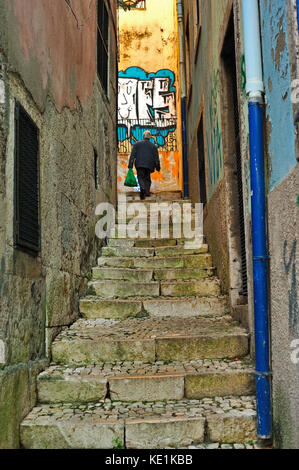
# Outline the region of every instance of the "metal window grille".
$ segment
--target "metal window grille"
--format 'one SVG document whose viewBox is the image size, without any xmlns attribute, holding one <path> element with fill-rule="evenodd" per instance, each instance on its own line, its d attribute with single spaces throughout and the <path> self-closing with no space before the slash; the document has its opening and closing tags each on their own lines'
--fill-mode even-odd
<svg viewBox="0 0 299 470">
<path fill-rule="evenodd" d="M 104 89 L 107 94 L 108 88 L 108 47 L 109 25 L 109 17 L 106 6 L 104 0 L 98 0 L 98 9 L 97 32 L 97 69 L 98 75 L 102 83 Z"/>
<path fill-rule="evenodd" d="M 32 252 L 37 253 L 40 249 L 39 192 L 39 130 L 28 114 L 20 104 L 16 102 L 15 111 L 15 190 L 15 246 Z"/>
<path fill-rule="evenodd" d="M 137 141 L 142 140 L 144 131 L 149 130 L 152 135 L 152 141 L 157 147 L 159 151 L 175 151 L 178 149 L 177 138 L 177 118 L 171 118 L 169 119 L 157 119 L 154 121 L 150 121 L 146 119 L 118 119 L 118 153 L 130 154 L 133 146 Z"/>
</svg>

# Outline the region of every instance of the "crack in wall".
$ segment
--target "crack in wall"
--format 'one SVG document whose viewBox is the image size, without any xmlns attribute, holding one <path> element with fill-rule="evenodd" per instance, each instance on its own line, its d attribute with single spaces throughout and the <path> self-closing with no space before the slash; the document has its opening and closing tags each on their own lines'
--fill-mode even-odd
<svg viewBox="0 0 299 470">
<path fill-rule="evenodd" d="M 88 23 L 91 17 L 91 13 L 90 13 L 92 2 L 93 4 L 93 0 L 90 0 L 90 2 L 88 8 L 89 14 L 86 19 L 82 20 L 84 21 L 80 23 L 78 18 L 75 12 L 72 7 L 72 0 L 65 0 L 65 2 L 70 10 L 75 19 L 77 24 L 77 28 L 80 30 Z"/>
</svg>

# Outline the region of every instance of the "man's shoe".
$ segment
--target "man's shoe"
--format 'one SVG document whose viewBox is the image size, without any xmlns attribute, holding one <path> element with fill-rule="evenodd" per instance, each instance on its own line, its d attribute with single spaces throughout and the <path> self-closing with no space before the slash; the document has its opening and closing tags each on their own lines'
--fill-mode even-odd
<svg viewBox="0 0 299 470">
<path fill-rule="evenodd" d="M 144 200 L 145 198 L 144 192 L 142 191 L 140 191 L 140 200 Z"/>
</svg>

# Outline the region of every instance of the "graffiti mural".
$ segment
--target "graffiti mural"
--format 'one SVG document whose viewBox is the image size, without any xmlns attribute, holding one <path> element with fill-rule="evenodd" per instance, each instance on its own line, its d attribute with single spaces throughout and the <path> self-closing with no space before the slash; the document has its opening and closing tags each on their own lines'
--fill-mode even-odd
<svg viewBox="0 0 299 470">
<path fill-rule="evenodd" d="M 209 117 L 208 115 L 209 128 L 206 133 L 206 137 L 208 145 L 208 169 L 209 186 L 208 188 L 209 196 L 210 198 L 216 188 L 219 181 L 223 175 L 223 164 L 221 147 L 222 139 L 221 126 L 219 122 L 220 110 L 219 98 L 220 96 L 220 82 L 219 71 L 218 69 L 213 78 L 213 87 L 211 91 L 209 107 Z"/>
<path fill-rule="evenodd" d="M 131 67 L 123 72 L 119 72 L 118 89 L 118 139 L 120 146 L 119 151 L 122 153 L 129 153 L 130 149 L 124 143 L 132 145 L 137 141 L 141 139 L 144 130 L 150 130 L 153 136 L 153 142 L 159 147 L 163 147 L 168 144 L 168 135 L 176 133 L 176 90 L 174 85 L 175 77 L 174 73 L 167 69 L 161 70 L 155 73 L 147 73 L 142 69 L 138 67 Z M 176 136 L 172 135 L 171 142 L 173 146 L 176 141 Z M 174 147 L 169 150 L 175 150 Z"/>
<path fill-rule="evenodd" d="M 135 143 L 143 138 L 143 132 L 148 129 L 152 135 L 151 141 L 158 147 L 161 166 L 161 173 L 155 172 L 152 176 L 152 188 L 153 192 L 179 190 L 179 155 L 177 137 L 177 123 L 176 100 L 175 75 L 171 70 L 165 69 L 149 73 L 138 67 L 130 67 L 124 71 L 119 72 L 118 87 L 118 192 L 129 191 L 123 184 L 127 171 L 128 158 Z"/>
</svg>

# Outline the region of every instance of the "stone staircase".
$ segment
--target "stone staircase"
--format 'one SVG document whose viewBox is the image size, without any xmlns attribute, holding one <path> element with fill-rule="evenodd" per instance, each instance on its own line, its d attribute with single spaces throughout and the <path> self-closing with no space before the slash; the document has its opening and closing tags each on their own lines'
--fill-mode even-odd
<svg viewBox="0 0 299 470">
<path fill-rule="evenodd" d="M 107 448 L 155 449 L 184 448 L 202 443 L 247 443 L 256 440 L 255 389 L 254 369 L 249 356 L 249 337 L 247 331 L 232 319 L 227 308 L 227 298 L 221 294 L 220 284 L 215 274 L 207 245 L 203 244 L 189 249 L 184 246 L 184 239 L 125 239 L 109 238 L 92 273 L 87 296 L 80 301 L 81 318 L 58 335 L 52 345 L 52 361 L 49 368 L 38 376 L 38 404 L 21 423 L 21 443 L 24 448 Z M 146 205 L 158 199 L 146 199 Z"/>
</svg>

